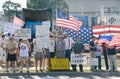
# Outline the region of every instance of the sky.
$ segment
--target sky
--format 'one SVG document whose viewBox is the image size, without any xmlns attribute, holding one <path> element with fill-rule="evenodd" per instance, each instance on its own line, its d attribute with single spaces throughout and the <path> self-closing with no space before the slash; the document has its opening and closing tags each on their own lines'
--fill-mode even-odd
<svg viewBox="0 0 120 79">
<path fill-rule="evenodd" d="M 9 0 L 15 3 L 20 3 L 22 8 L 26 8 L 26 1 L 28 0 Z M 0 0 L 0 11 L 2 11 L 2 6 L 5 1 L 9 1 L 7 0 Z"/>
</svg>

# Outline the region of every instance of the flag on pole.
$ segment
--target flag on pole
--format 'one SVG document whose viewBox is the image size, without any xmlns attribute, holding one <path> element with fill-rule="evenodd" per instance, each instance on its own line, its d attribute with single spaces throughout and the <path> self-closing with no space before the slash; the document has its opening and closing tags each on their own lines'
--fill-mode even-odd
<svg viewBox="0 0 120 79">
<path fill-rule="evenodd" d="M 57 25 L 58 27 L 67 28 L 77 32 L 79 31 L 79 27 L 82 26 L 82 21 L 80 21 L 76 18 L 71 15 L 67 14 L 69 13 L 64 12 L 59 9 L 57 9 L 57 16 L 56 14 L 57 18 Z"/>
<path fill-rule="evenodd" d="M 22 28 L 24 26 L 25 22 L 21 19 L 15 16 L 14 15 L 13 23 L 21 26 Z"/>
</svg>

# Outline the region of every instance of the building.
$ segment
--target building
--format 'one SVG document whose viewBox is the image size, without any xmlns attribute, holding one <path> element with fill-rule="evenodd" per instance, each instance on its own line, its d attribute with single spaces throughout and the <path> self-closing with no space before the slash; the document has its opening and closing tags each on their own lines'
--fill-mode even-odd
<svg viewBox="0 0 120 79">
<path fill-rule="evenodd" d="M 116 15 L 120 15 L 120 5 L 119 7 L 120 0 L 65 0 L 67 3 L 69 7 L 69 10 L 70 14 L 74 15 L 75 16 L 88 16 L 88 19 L 89 25 L 95 25 L 95 20 L 94 22 L 95 18 L 95 17 L 100 16 L 101 16 L 102 13 L 102 17 L 104 14 L 104 16 L 108 15 L 112 16 Z M 104 7 L 104 11 L 101 11 L 101 7 Z"/>
</svg>

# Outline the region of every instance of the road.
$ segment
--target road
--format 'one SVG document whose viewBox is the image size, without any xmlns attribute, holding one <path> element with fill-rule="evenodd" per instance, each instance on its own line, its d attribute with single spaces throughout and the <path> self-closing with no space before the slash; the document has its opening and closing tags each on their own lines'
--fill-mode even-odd
<svg viewBox="0 0 120 79">
<path fill-rule="evenodd" d="M 32 73 L 26 74 L 28 73 L 21 73 L 23 74 L 18 73 L 12 74 L 14 73 L 4 73 L 0 74 L 0 79 L 120 79 L 120 72 L 82 72 L 84 73 L 79 72 L 61 71 L 58 72 L 56 71 L 52 72 L 40 73 Z"/>
</svg>

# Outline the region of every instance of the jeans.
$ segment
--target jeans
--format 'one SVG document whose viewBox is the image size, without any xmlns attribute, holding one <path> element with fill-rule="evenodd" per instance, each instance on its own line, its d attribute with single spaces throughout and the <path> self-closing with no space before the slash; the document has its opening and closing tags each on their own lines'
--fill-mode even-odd
<svg viewBox="0 0 120 79">
<path fill-rule="evenodd" d="M 67 49 L 66 51 L 65 49 L 65 57 L 69 59 L 70 62 L 71 53 L 71 49 Z"/>
<path fill-rule="evenodd" d="M 96 65 L 95 68 L 96 70 L 97 68 L 98 67 L 98 69 L 102 69 L 101 68 L 101 56 L 96 56 L 97 59 L 98 57 L 98 65 L 97 67 Z"/>
<path fill-rule="evenodd" d="M 108 52 L 105 50 L 103 50 L 103 54 L 105 62 L 106 69 L 109 70 L 108 57 Z"/>
</svg>

